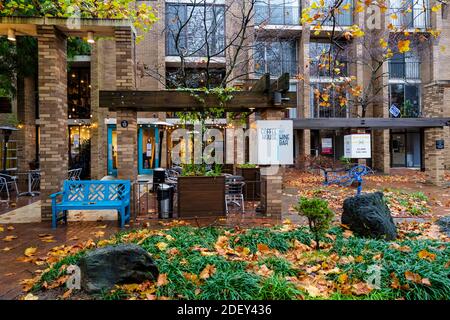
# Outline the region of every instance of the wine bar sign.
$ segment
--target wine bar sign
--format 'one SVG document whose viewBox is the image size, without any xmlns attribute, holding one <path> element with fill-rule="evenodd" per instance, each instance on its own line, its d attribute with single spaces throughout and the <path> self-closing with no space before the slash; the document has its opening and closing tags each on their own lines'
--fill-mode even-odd
<svg viewBox="0 0 450 320">
<path fill-rule="evenodd" d="M 257 154 L 257 163 L 261 165 L 270 165 L 274 164 L 285 165 L 293 164 L 293 124 L 292 120 L 258 120 L 256 122 Z"/>
<path fill-rule="evenodd" d="M 371 134 L 352 134 L 350 135 L 344 135 L 344 156 L 347 158 L 354 158 L 358 159 L 367 158 L 371 158 Z"/>
</svg>

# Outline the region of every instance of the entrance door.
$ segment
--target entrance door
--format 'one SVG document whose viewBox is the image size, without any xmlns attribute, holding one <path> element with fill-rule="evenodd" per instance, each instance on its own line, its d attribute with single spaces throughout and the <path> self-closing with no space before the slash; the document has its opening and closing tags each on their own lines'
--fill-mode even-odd
<svg viewBox="0 0 450 320">
<path fill-rule="evenodd" d="M 139 174 L 151 174 L 153 171 L 153 169 L 159 167 L 159 133 L 158 128 L 150 125 L 143 125 L 139 128 L 138 137 L 138 170 Z"/>
<path fill-rule="evenodd" d="M 406 167 L 406 134 L 404 133 L 392 133 L 391 136 L 391 166 L 394 167 Z"/>
<path fill-rule="evenodd" d="M 108 125 L 107 136 L 108 151 L 107 158 L 107 165 L 108 175 L 117 176 L 117 161 L 118 157 L 117 150 L 117 136 L 116 125 Z"/>
</svg>

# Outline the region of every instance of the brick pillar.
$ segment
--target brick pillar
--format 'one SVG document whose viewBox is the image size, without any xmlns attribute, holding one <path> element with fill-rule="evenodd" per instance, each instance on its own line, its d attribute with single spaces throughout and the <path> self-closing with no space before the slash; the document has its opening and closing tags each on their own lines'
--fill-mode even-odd
<svg viewBox="0 0 450 320">
<path fill-rule="evenodd" d="M 261 202 L 267 216 L 281 216 L 282 212 L 282 189 L 283 167 L 279 165 L 278 170 L 273 170 L 272 168 L 267 170 L 263 167 L 261 169 L 261 184 L 262 182 Z M 283 111 L 269 109 L 262 112 L 261 117 L 264 120 L 279 120 L 283 118 Z"/>
<path fill-rule="evenodd" d="M 427 182 L 440 186 L 444 184 L 444 149 L 436 149 L 436 140 L 444 139 L 444 128 L 429 128 L 424 130 L 424 134 L 425 170 L 427 177 Z"/>
<path fill-rule="evenodd" d="M 118 179 L 136 180 L 137 175 L 137 123 L 137 112 L 129 110 L 122 110 L 117 112 L 117 133 L 118 155 Z M 134 37 L 133 32 L 128 28 L 118 28 L 115 30 L 116 52 L 116 86 L 117 90 L 135 90 L 136 86 L 135 76 Z M 128 122 L 128 126 L 124 128 L 121 124 L 124 119 Z"/>
<path fill-rule="evenodd" d="M 42 220 L 47 220 L 51 219 L 51 202 L 49 198 L 49 194 L 59 191 L 63 182 L 67 178 L 68 162 L 67 87 L 66 37 L 53 26 L 38 26 L 38 44 L 39 104 L 40 132 L 40 157 L 41 179 L 40 185 L 41 197 L 41 212 Z"/>
<path fill-rule="evenodd" d="M 372 147 L 373 145 L 372 151 L 373 169 L 377 170 L 386 174 L 389 174 L 390 170 L 390 149 L 389 145 L 390 141 L 390 137 L 389 130 L 372 130 Z"/>
</svg>

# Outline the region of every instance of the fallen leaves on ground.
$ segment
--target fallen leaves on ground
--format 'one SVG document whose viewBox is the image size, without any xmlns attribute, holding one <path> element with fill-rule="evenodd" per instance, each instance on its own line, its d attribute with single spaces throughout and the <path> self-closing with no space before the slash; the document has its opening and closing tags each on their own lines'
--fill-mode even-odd
<svg viewBox="0 0 450 320">
<path fill-rule="evenodd" d="M 17 236 L 13 235 L 9 235 L 4 238 L 2 240 L 6 242 L 10 242 L 18 238 Z"/>
<path fill-rule="evenodd" d="M 30 247 L 26 249 L 25 248 L 24 255 L 27 257 L 31 257 L 36 253 L 37 249 L 36 247 Z"/>
<path fill-rule="evenodd" d="M 213 265 L 207 264 L 207 265 L 201 272 L 199 276 L 202 279 L 206 279 L 212 276 L 216 271 L 216 267 Z"/>
<path fill-rule="evenodd" d="M 168 282 L 167 274 L 165 273 L 161 274 L 159 274 L 156 285 L 159 287 L 161 287 L 166 285 L 170 282 Z"/>
</svg>

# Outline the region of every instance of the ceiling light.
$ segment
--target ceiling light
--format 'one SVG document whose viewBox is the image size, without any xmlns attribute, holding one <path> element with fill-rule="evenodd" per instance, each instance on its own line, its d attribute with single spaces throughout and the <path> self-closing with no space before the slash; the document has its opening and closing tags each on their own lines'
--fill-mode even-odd
<svg viewBox="0 0 450 320">
<path fill-rule="evenodd" d="M 94 32 L 90 31 L 87 34 L 87 42 L 93 44 L 91 43 L 95 43 L 94 34 Z"/>
<path fill-rule="evenodd" d="M 8 40 L 12 41 L 16 41 L 16 31 L 13 29 L 9 28 L 8 31 Z"/>
</svg>

